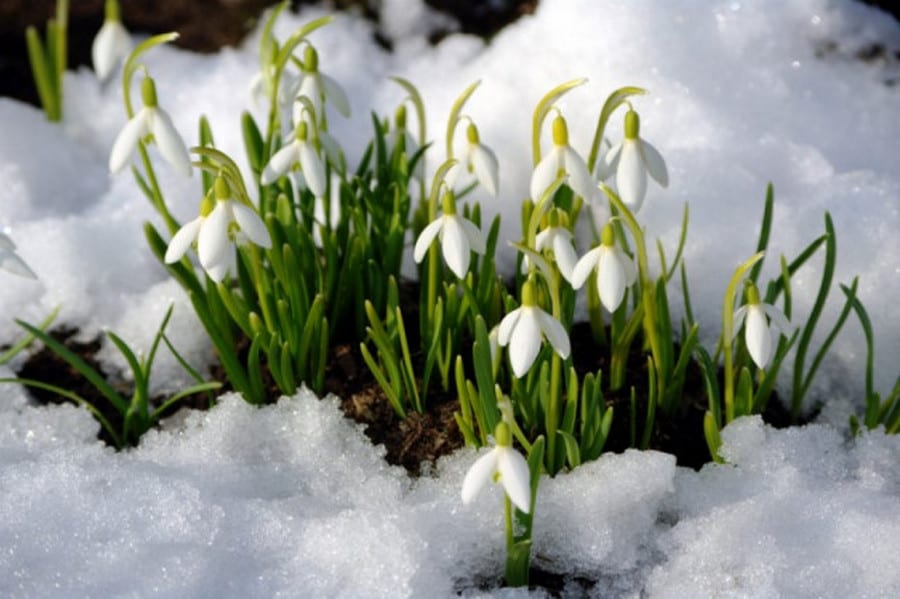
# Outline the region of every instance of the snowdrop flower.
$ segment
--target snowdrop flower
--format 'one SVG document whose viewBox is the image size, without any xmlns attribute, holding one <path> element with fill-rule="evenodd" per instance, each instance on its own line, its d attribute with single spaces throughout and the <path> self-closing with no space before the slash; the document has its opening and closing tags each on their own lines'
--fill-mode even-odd
<svg viewBox="0 0 900 599">
<path fill-rule="evenodd" d="M 605 180 L 615 172 L 617 189 L 622 200 L 634 213 L 641 208 L 646 194 L 648 173 L 664 189 L 668 184 L 667 167 L 661 155 L 655 147 L 639 136 L 640 122 L 638 114 L 630 109 L 625 116 L 625 137 L 623 141 L 610 149 L 604 158 L 598 161 L 595 171 L 599 180 Z"/>
<path fill-rule="evenodd" d="M 508 346 L 511 365 L 515 376 L 519 378 L 523 377 L 533 364 L 540 350 L 543 336 L 547 338 L 557 354 L 564 359 L 570 355 L 570 343 L 567 333 L 563 327 L 553 316 L 536 306 L 534 284 L 529 278 L 522 286 L 522 305 L 505 316 L 499 325 L 498 340 L 500 346 Z"/>
<path fill-rule="evenodd" d="M 467 472 L 463 482 L 461 496 L 464 504 L 469 504 L 490 481 L 497 481 L 503 485 L 505 492 L 514 505 L 522 512 L 529 513 L 531 506 L 530 472 L 525 458 L 512 448 L 510 426 L 502 420 L 495 429 L 495 447 L 477 459 Z"/>
<path fill-rule="evenodd" d="M 127 165 L 139 142 L 149 136 L 156 142 L 161 155 L 181 174 L 189 178 L 192 171 L 191 162 L 185 144 L 166 112 L 158 106 L 155 85 L 151 77 L 146 77 L 142 82 L 141 93 L 144 106 L 124 127 L 114 142 L 109 161 L 109 168 L 112 173 L 117 173 Z"/>
<path fill-rule="evenodd" d="M 614 232 L 611 224 L 607 223 L 601 231 L 601 244 L 584 255 L 573 268 L 571 283 L 575 289 L 580 288 L 585 282 L 592 271 L 596 271 L 596 277 L 597 289 L 601 302 L 609 312 L 613 312 L 618 308 L 624 297 L 625 290 L 635 282 L 637 275 L 636 269 L 632 261 L 620 248 L 616 246 Z"/>
<path fill-rule="evenodd" d="M 302 73 L 291 97 L 304 96 L 309 98 L 313 104 L 317 116 L 321 118 L 324 104 L 326 100 L 335 106 L 339 113 L 346 118 L 350 116 L 350 104 L 346 94 L 338 82 L 318 69 L 318 53 L 311 45 L 307 45 L 304 52 L 304 59 L 301 66 Z M 302 110 L 302 105 L 298 105 L 294 110 Z M 295 113 L 295 121 L 299 121 L 299 115 Z"/>
<path fill-rule="evenodd" d="M 314 196 L 319 197 L 324 195 L 326 186 L 325 175 L 325 169 L 315 148 L 313 141 L 309 139 L 308 124 L 300 120 L 294 133 L 294 140 L 282 148 L 272 156 L 268 164 L 264 168 L 259 181 L 264 185 L 269 185 L 288 172 L 294 165 L 299 164 L 302 170 L 305 182 Z"/>
<path fill-rule="evenodd" d="M 590 174 L 586 164 L 579 154 L 572 149 L 568 142 L 568 134 L 566 122 L 562 116 L 558 116 L 553 120 L 552 133 L 554 147 L 542 158 L 533 171 L 530 183 L 530 192 L 532 200 L 537 203 L 546 190 L 561 173 L 565 173 L 568 177 L 567 183 L 576 194 L 588 200 L 594 199 L 597 189 L 594 178 Z"/>
<path fill-rule="evenodd" d="M 207 195 L 201 203 L 200 216 L 181 227 L 175 234 L 171 240 L 164 258 L 166 263 L 172 263 L 181 259 L 196 239 L 200 265 L 214 281 L 220 282 L 229 270 L 232 244 L 237 240 L 238 235 L 246 238 L 264 248 L 271 248 L 271 239 L 263 221 L 254 209 L 232 198 L 229 186 L 221 175 L 216 180 L 214 186 L 215 199 Z"/>
<path fill-rule="evenodd" d="M 748 351 L 754 362 L 760 369 L 764 369 L 770 360 L 775 343 L 780 335 L 788 335 L 791 327 L 784 313 L 773 305 L 764 304 L 760 301 L 759 292 L 753 283 L 749 281 L 747 291 L 747 303 L 736 310 L 734 314 L 733 334 L 737 333 L 743 323 L 745 324 L 744 337 Z M 777 330 L 779 334 L 773 334 L 773 329 Z"/>
<path fill-rule="evenodd" d="M 486 240 L 480 229 L 471 222 L 457 215 L 456 210 L 455 199 L 452 192 L 446 192 L 443 198 L 442 206 L 443 214 L 426 226 L 420 234 L 414 247 L 414 261 L 420 264 L 436 236 L 440 239 L 443 256 L 449 268 L 460 279 L 464 278 L 468 270 L 472 251 L 482 255 L 486 250 Z"/>
<path fill-rule="evenodd" d="M 499 180 L 498 169 L 498 161 L 492 150 L 480 142 L 479 134 L 476 125 L 470 122 L 467 128 L 467 145 L 464 158 L 464 162 L 469 172 L 473 173 L 478 181 L 488 192 L 491 196 L 496 197 L 498 193 Z"/>
<path fill-rule="evenodd" d="M 127 57 L 131 49 L 131 43 L 130 36 L 120 21 L 119 6 L 117 0 L 107 0 L 105 6 L 105 18 L 102 26 L 93 41 L 92 48 L 92 60 L 97 77 L 102 81 L 108 79 L 117 65 Z"/>
<path fill-rule="evenodd" d="M 28 266 L 18 255 L 15 251 L 16 247 L 12 239 L 2 232 L 0 232 L 0 268 L 14 274 L 29 278 L 37 279 L 37 276 Z"/>
<path fill-rule="evenodd" d="M 563 211 L 557 209 L 550 212 L 549 226 L 536 235 L 535 248 L 539 253 L 545 250 L 552 250 L 556 262 L 562 275 L 567 281 L 571 282 L 573 269 L 577 261 L 577 257 L 573 245 L 573 235 L 565 225 L 566 217 Z M 523 261 L 523 267 L 527 260 L 527 255 Z"/>
</svg>

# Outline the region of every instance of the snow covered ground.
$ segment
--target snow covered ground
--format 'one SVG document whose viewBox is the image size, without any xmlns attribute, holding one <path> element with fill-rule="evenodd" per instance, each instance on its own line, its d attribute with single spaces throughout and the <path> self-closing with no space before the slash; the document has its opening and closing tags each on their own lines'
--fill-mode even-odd
<svg viewBox="0 0 900 599">
<path fill-rule="evenodd" d="M 600 105 L 610 91 L 626 84 L 646 87 L 652 93 L 635 101 L 644 134 L 667 157 L 671 188 L 652 188 L 642 215 L 651 233 L 674 245 L 682 204 L 691 202 L 691 232 L 686 252 L 695 310 L 710 339 L 716 335 L 722 293 L 733 268 L 753 252 L 766 182 L 775 183 L 776 211 L 770 255 L 794 255 L 823 230 L 823 210 L 832 212 L 838 237 L 837 282 L 860 275 L 860 297 L 870 312 L 877 334 L 876 386 L 887 392 L 897 375 L 900 329 L 895 306 L 900 294 L 900 86 L 897 60 L 861 63 L 854 54 L 873 42 L 900 49 L 900 25 L 887 16 L 847 0 L 733 2 L 549 1 L 486 44 L 472 37 L 451 36 L 433 48 L 423 39 L 431 15 L 415 1 L 385 1 L 386 29 L 397 41 L 392 55 L 372 43 L 372 25 L 346 14 L 313 36 L 324 70 L 346 85 L 354 111 L 352 119 L 331 121 L 353 164 L 370 132 L 369 110 L 389 114 L 403 95 L 386 77 L 399 74 L 419 85 L 429 110 L 428 131 L 439 143 L 449 105 L 469 82 L 484 80 L 466 108 L 501 161 L 501 198 L 487 208 L 504 213 L 508 239 L 519 227 L 514 219 L 530 178 L 530 110 L 551 86 L 580 76 L 591 80 L 561 101 L 575 147 L 586 152 Z M 464 507 L 458 498 L 462 477 L 475 454 L 467 449 L 441 461 L 434 475 L 412 482 L 340 414 L 334 402 L 303 393 L 258 410 L 229 395 L 211 412 L 192 414 L 183 428 L 150 433 L 137 450 L 116 454 L 95 440 L 96 425 L 87 413 L 70 406 L 34 408 L 14 386 L 2 386 L 0 398 L 0 595 L 12 597 L 133 596 L 446 596 L 458 591 L 475 594 L 503 568 L 500 490 Z M 900 439 L 876 432 L 847 442 L 846 415 L 860 406 L 864 351 L 856 322 L 849 323 L 815 393 L 829 401 L 818 425 L 776 432 L 754 419 L 741 420 L 724 431 L 727 466 L 708 465 L 700 473 L 676 468 L 673 457 L 649 451 L 611 455 L 541 485 L 536 508 L 535 564 L 553 572 L 600 581 L 594 592 L 603 597 L 900 597 Z M 128 175 L 109 177 L 106 167 L 111 142 L 125 121 L 116 81 L 104 88 L 84 69 L 66 76 L 66 122 L 51 126 L 36 109 L 0 98 L 0 224 L 41 279 L 39 283 L 0 272 L 0 343 L 16 338 L 15 316 L 35 323 L 60 304 L 60 321 L 81 328 L 85 337 L 109 327 L 137 347 L 146 347 L 169 303 L 176 305 L 170 330 L 174 343 L 198 365 L 210 361 L 210 349 L 184 295 L 157 264 L 143 242 L 142 223 L 157 218 Z M 255 37 L 240 48 L 205 57 L 162 47 L 146 56 L 161 101 L 190 143 L 196 142 L 196 118 L 207 113 L 220 148 L 242 157 L 238 113 L 251 105 L 246 88 L 257 66 Z M 159 169 L 172 211 L 182 220 L 196 216 L 198 179 L 183 180 L 164 166 Z M 793 279 L 797 315 L 804 315 L 816 292 L 818 262 Z M 185 384 L 170 358 L 161 357 L 158 387 Z M 279 22 L 280 38 L 322 12 L 307 9 Z M 619 137 L 622 123 L 613 121 L 610 136 Z M 492 597 L 521 593 L 493 590 Z"/>
</svg>

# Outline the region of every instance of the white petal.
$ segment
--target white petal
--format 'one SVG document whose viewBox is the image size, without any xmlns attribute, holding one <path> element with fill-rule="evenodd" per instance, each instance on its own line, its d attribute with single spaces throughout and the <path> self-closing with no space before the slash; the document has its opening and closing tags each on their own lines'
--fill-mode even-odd
<svg viewBox="0 0 900 599">
<path fill-rule="evenodd" d="M 117 137 L 112 148 L 109 160 L 109 168 L 111 173 L 116 173 L 126 166 L 135 150 L 138 142 L 141 138 L 149 133 L 147 125 L 147 109 L 142 109 L 125 125 Z"/>
<path fill-rule="evenodd" d="M 461 497 L 464 504 L 470 503 L 481 490 L 492 478 L 497 469 L 498 456 L 496 448 L 479 457 L 473 464 L 468 471 L 464 479 L 461 493 Z"/>
<path fill-rule="evenodd" d="M 541 329 L 536 312 L 537 308 L 531 307 L 523 307 L 517 323 L 510 336 L 509 351 L 510 360 L 515 376 L 520 378 L 527 373 L 540 351 L 542 338 Z"/>
<path fill-rule="evenodd" d="M 498 184 L 499 186 L 498 172 L 499 168 L 497 158 L 491 150 L 482 144 L 477 144 L 472 147 L 469 155 L 469 159 L 475 175 L 478 181 L 483 185 L 490 195 L 496 197 L 498 193 Z"/>
<path fill-rule="evenodd" d="M 636 282 L 638 273 L 635 265 L 632 259 L 620 248 L 616 247 L 614 250 L 623 269 L 625 274 L 625 279 L 626 285 L 630 287 L 632 285 Z"/>
<path fill-rule="evenodd" d="M 461 217 L 459 221 L 464 231 L 472 251 L 483 256 L 486 250 L 486 241 L 483 232 L 473 223 Z"/>
<path fill-rule="evenodd" d="M 500 473 L 500 481 L 513 504 L 520 510 L 526 513 L 530 512 L 531 487 L 530 482 L 530 472 L 525 458 L 515 450 L 510 447 L 499 447 L 494 450 L 498 453 L 497 464 L 497 469 Z"/>
<path fill-rule="evenodd" d="M 558 354 L 564 359 L 568 357 L 571 350 L 570 341 L 567 332 L 560 322 L 556 320 L 553 316 L 539 309 L 535 309 L 535 313 L 540 324 L 542 331 Z"/>
<path fill-rule="evenodd" d="M 772 326 L 777 329 L 781 333 L 785 335 L 790 335 L 792 331 L 790 323 L 785 315 L 781 310 L 774 306 L 769 304 L 762 304 L 762 308 L 771 321 Z"/>
<path fill-rule="evenodd" d="M 4 249 L 0 249 L 0 268 L 14 274 L 30 278 L 37 279 L 36 275 L 20 257 L 12 251 Z"/>
<path fill-rule="evenodd" d="M 329 224 L 332 229 L 336 228 L 339 224 L 341 219 L 341 178 L 336 173 L 332 173 L 330 178 Z"/>
<path fill-rule="evenodd" d="M 741 305 L 733 314 L 732 319 L 732 329 L 730 338 L 726 340 L 727 343 L 731 343 L 737 335 L 746 316 L 748 309 L 748 305 Z"/>
<path fill-rule="evenodd" d="M 543 157 L 533 171 L 530 183 L 530 189 L 531 199 L 537 204 L 546 189 L 556 180 L 560 167 L 560 154 L 558 148 L 554 147 L 548 154 Z"/>
<path fill-rule="evenodd" d="M 92 45 L 92 60 L 96 74 L 101 81 L 106 80 L 112 73 L 118 63 L 128 52 L 130 45 L 130 40 L 126 30 L 119 21 L 105 21 L 95 38 Z"/>
<path fill-rule="evenodd" d="M 442 250 L 444 258 L 452 272 L 460 279 L 465 277 L 470 261 L 470 250 L 469 243 L 464 230 L 460 223 L 461 217 L 455 216 L 444 216 L 444 225 L 441 232 Z"/>
<path fill-rule="evenodd" d="M 235 201 L 232 207 L 234 217 L 240 228 L 241 232 L 255 244 L 264 248 L 271 248 L 271 239 L 264 223 L 257 212 L 250 207 Z"/>
<path fill-rule="evenodd" d="M 574 268 L 578 260 L 573 246 L 571 242 L 571 236 L 565 235 L 569 232 L 562 228 L 561 232 L 553 236 L 553 246 L 554 256 L 561 273 L 564 278 L 571 283 Z"/>
<path fill-rule="evenodd" d="M 16 246 L 12 239 L 1 231 L 0 232 L 0 250 L 5 250 L 14 251 L 16 248 Z"/>
<path fill-rule="evenodd" d="M 611 171 L 610 175 L 617 170 L 621 153 L 623 143 L 622 141 L 609 149 L 604 158 L 605 163 Z M 608 176 L 603 179 L 610 177 Z"/>
<path fill-rule="evenodd" d="M 597 283 L 598 293 L 601 301 L 608 311 L 614 312 L 622 302 L 626 287 L 626 273 L 614 249 L 601 246 L 601 251 L 597 266 Z"/>
<path fill-rule="evenodd" d="M 647 183 L 647 173 L 637 143 L 633 140 L 627 140 L 623 143 L 616 175 L 616 184 L 622 201 L 634 212 L 640 210 L 646 193 Z"/>
<path fill-rule="evenodd" d="M 440 216 L 423 229 L 418 238 L 414 247 L 414 261 L 417 263 L 421 262 L 432 243 L 435 237 L 444 225 L 444 218 Z"/>
<path fill-rule="evenodd" d="M 566 146 L 563 150 L 565 169 L 568 174 L 568 184 L 576 194 L 588 200 L 592 200 L 597 194 L 596 181 L 591 175 L 582 157 L 570 147 Z"/>
<path fill-rule="evenodd" d="M 304 176 L 311 192 L 316 196 L 324 196 L 326 189 L 325 169 L 314 148 L 311 143 L 299 142 L 298 148 L 299 159 Z"/>
<path fill-rule="evenodd" d="M 288 172 L 295 162 L 299 162 L 298 146 L 298 142 L 293 142 L 278 150 L 270 159 L 268 163 L 264 168 L 260 178 L 261 185 L 269 185 Z"/>
<path fill-rule="evenodd" d="M 571 278 L 571 283 L 574 289 L 578 289 L 583 285 L 593 269 L 596 267 L 600 257 L 602 246 L 598 246 L 587 253 L 576 263 L 572 271 Z"/>
<path fill-rule="evenodd" d="M 747 311 L 745 331 L 745 341 L 751 357 L 759 368 L 765 368 L 769 360 L 771 351 L 771 337 L 764 311 L 759 305 L 749 305 Z"/>
<path fill-rule="evenodd" d="M 203 222 L 198 234 L 198 253 L 201 265 L 207 270 L 222 260 L 229 247 L 228 227 L 231 220 L 231 215 L 228 209 L 228 201 L 217 201 L 215 207 Z"/>
<path fill-rule="evenodd" d="M 642 139 L 640 141 L 642 153 L 646 168 L 650 176 L 663 187 L 667 187 L 669 182 L 667 168 L 664 160 L 662 156 L 655 147 L 648 142 Z"/>
<path fill-rule="evenodd" d="M 206 273 L 212 280 L 218 283 L 222 281 L 229 270 L 230 259 L 224 258 L 216 263 L 205 268 Z"/>
<path fill-rule="evenodd" d="M 156 108 L 152 114 L 151 125 L 153 136 L 161 154 L 182 176 L 191 177 L 192 167 L 189 155 L 184 142 L 174 126 L 168 114 L 164 110 Z"/>
<path fill-rule="evenodd" d="M 172 263 L 181 259 L 197 237 L 204 219 L 199 217 L 182 226 L 175 234 L 170 241 L 164 259 L 165 263 Z"/>
<path fill-rule="evenodd" d="M 347 96 L 340 84 L 335 80 L 327 75 L 320 73 L 321 83 L 326 97 L 335 107 L 342 116 L 349 117 L 351 113 L 350 104 Z"/>
<path fill-rule="evenodd" d="M 500 346 L 505 346 L 509 343 L 511 334 L 515 327 L 522 312 L 522 308 L 517 308 L 505 316 L 501 321 L 499 325 L 497 339 Z"/>
<path fill-rule="evenodd" d="M 618 152 L 621 148 L 621 143 L 607 152 L 600 151 L 595 164 L 594 175 L 598 181 L 604 181 L 611 177 L 615 172 L 615 168 L 611 162 L 617 158 Z"/>
<path fill-rule="evenodd" d="M 317 116 L 321 114 L 321 110 L 322 92 L 317 74 L 307 74 L 303 76 L 296 96 L 306 96 L 312 103 Z M 295 123 L 300 122 L 302 117 L 304 104 L 295 101 L 293 114 Z"/>
</svg>

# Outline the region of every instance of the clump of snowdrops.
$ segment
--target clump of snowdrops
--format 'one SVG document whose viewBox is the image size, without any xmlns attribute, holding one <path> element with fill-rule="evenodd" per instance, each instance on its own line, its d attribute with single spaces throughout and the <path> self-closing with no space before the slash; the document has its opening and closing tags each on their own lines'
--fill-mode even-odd
<svg viewBox="0 0 900 599">
<path fill-rule="evenodd" d="M 719 460 L 719 430 L 736 417 L 764 412 L 785 361 L 793 374 L 787 398 L 794 418 L 800 415 L 817 369 L 852 311 L 867 335 L 866 426 L 900 430 L 900 382 L 884 400 L 872 388 L 872 329 L 853 282 L 841 286 L 845 305 L 819 348 L 810 347 L 831 287 L 836 258 L 836 234 L 827 213 L 823 233 L 793 259 L 779 258 L 780 276 L 767 282 L 759 279 L 771 230 L 774 195 L 768 188 L 758 242 L 724 288 L 720 338 L 715 348 L 703 348 L 691 307 L 686 264 L 682 258 L 690 216 L 685 205 L 678 243 L 670 249 L 657 240 L 655 259 L 639 215 L 653 206 L 647 189 L 665 189 L 670 183 L 664 156 L 645 136 L 636 107 L 645 90 L 631 86 L 615 90 L 600 104 L 592 145 L 584 156 L 569 143 L 569 124 L 558 101 L 586 81 L 573 80 L 555 87 L 536 103 L 531 126 L 533 173 L 522 209 L 521 238 L 502 241 L 518 253 L 516 273 L 497 273 L 494 257 L 499 245 L 499 216 L 488 222 L 477 199 L 502 195 L 500 164 L 465 107 L 481 82 L 464 89 L 450 110 L 441 145 L 428 138 L 424 100 L 412 83 L 396 77 L 400 99 L 392 116 L 372 118 L 372 140 L 353 169 L 329 129 L 330 119 L 349 116 L 350 102 L 339 82 L 329 76 L 309 35 L 328 23 L 328 16 L 306 24 L 285 40 L 276 40 L 272 28 L 287 2 L 270 12 L 260 40 L 260 73 L 251 85 L 252 95 L 268 107 L 262 124 L 246 112 L 239 117 L 247 155 L 233 158 L 218 150 L 208 122 L 199 120 L 199 144 L 189 149 L 169 118 L 141 56 L 176 34 L 154 36 L 133 49 L 119 21 L 117 2 L 108 1 L 106 23 L 94 46 L 97 75 L 107 79 L 119 62 L 127 122 L 112 147 L 109 166 L 114 173 L 130 167 L 139 188 L 159 212 L 162 228 L 148 222 L 145 231 L 150 247 L 184 289 L 215 346 L 230 385 L 255 405 L 270 400 L 264 372 L 281 394 L 293 394 L 302 384 L 322 393 L 332 346 L 352 340 L 399 417 L 426 410 L 432 392 L 454 393 L 460 401 L 456 419 L 467 445 L 483 449 L 463 481 L 462 500 L 470 503 L 490 481 L 502 483 L 508 556 L 504 580 L 511 585 L 527 584 L 540 477 L 574 468 L 601 455 L 616 414 L 604 394 L 624 394 L 630 398 L 631 445 L 647 448 L 656 422 L 682 410 L 687 370 L 699 367 L 709 401 L 703 428 L 712 459 Z M 172 216 L 157 177 L 151 147 L 178 174 L 201 173 L 196 218 L 182 224 Z M 594 349 L 608 369 L 582 373 L 574 367 L 570 338 L 578 293 L 584 293 Z M 803 323 L 792 314 L 790 277 L 814 256 L 824 253 L 824 267 L 815 304 Z M 420 277 L 418 305 L 400 303 L 401 267 L 409 246 Z M 146 384 L 153 355 L 164 336 L 164 321 L 145 365 L 114 335 L 109 336 L 131 363 L 136 383 Z M 0 264 L 21 274 L 31 274 L 6 236 L 0 238 Z M 677 275 L 686 313 L 676 322 L 669 308 L 670 283 Z M 644 361 L 646 381 L 629 380 L 625 364 L 636 354 Z M 623 139 L 608 140 L 604 132 L 611 118 L 623 118 Z M 139 433 L 153 422 L 146 397 L 139 397 L 141 415 Z M 22 323 L 28 332 L 60 351 L 40 328 Z M 576 224 L 585 220 L 592 238 L 576 239 Z M 136 77 L 140 88 L 140 104 L 132 99 Z M 199 379 L 194 391 L 213 388 Z"/>
</svg>

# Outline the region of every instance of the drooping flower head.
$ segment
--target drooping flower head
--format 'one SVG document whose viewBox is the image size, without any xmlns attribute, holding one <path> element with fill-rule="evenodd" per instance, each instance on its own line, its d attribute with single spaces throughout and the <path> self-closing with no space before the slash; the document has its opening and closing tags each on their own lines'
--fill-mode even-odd
<svg viewBox="0 0 900 599">
<path fill-rule="evenodd" d="M 118 0 L 107 0 L 105 4 L 105 17 L 104 22 L 93 41 L 92 48 L 92 60 L 97 77 L 102 81 L 107 80 L 113 72 L 117 65 L 127 57 L 131 49 L 131 38 L 121 22 Z"/>
<path fill-rule="evenodd" d="M 470 121 L 466 131 L 467 143 L 464 159 L 464 163 L 469 172 L 474 174 L 479 183 L 486 189 L 491 196 L 496 197 L 498 193 L 499 183 L 499 168 L 497 159 L 493 151 L 481 142 L 477 127 L 474 123 Z"/>
<path fill-rule="evenodd" d="M 192 165 L 184 142 L 174 126 L 169 116 L 158 104 L 155 83 L 148 75 L 142 82 L 141 93 L 144 106 L 125 125 L 114 142 L 109 161 L 110 172 L 116 173 L 123 169 L 129 162 L 140 141 L 148 142 L 153 141 L 157 146 L 161 155 L 178 172 L 188 178 L 192 172 Z"/>
<path fill-rule="evenodd" d="M 337 81 L 319 70 L 319 64 L 318 53 L 312 45 L 306 45 L 301 66 L 301 75 L 291 97 L 306 96 L 312 102 L 317 118 L 321 121 L 324 115 L 323 111 L 326 101 L 334 105 L 340 114 L 345 117 L 350 117 L 350 104 L 347 96 L 343 89 Z M 297 111 L 301 109 L 295 104 L 295 122 L 300 120 Z"/>
<path fill-rule="evenodd" d="M 522 286 L 522 305 L 505 316 L 499 325 L 498 340 L 500 346 L 509 346 L 510 362 L 515 376 L 519 378 L 525 376 L 539 354 L 544 336 L 546 337 L 557 354 L 564 359 L 570 355 L 570 343 L 567 332 L 559 321 L 539 307 L 536 302 L 536 292 L 533 279 L 529 278 Z"/>
<path fill-rule="evenodd" d="M 617 190 L 622 200 L 634 213 L 640 210 L 646 196 L 648 175 L 664 188 L 668 186 L 668 174 L 666 164 L 658 150 L 651 144 L 640 137 L 640 120 L 637 113 L 630 109 L 625 116 L 625 135 L 623 141 L 610 149 L 604 157 L 597 161 L 595 172 L 599 180 L 605 180 L 615 173 Z"/>
<path fill-rule="evenodd" d="M 242 239 L 247 239 L 264 248 L 271 248 L 271 239 L 263 221 L 253 208 L 233 198 L 230 188 L 224 177 L 219 174 L 211 191 L 201 202 L 200 215 L 180 228 L 171 240 L 164 258 L 166 263 L 172 263 L 181 259 L 192 244 L 196 241 L 198 254 L 201 265 L 213 281 L 220 282 L 231 268 L 233 257 L 233 244 Z"/>
<path fill-rule="evenodd" d="M 483 234 L 480 229 L 471 222 L 457 214 L 456 210 L 455 197 L 451 191 L 447 191 L 443 196 L 442 207 L 442 214 L 424 228 L 417 239 L 414 249 L 414 258 L 416 263 L 420 263 L 436 237 L 440 239 L 443 257 L 448 266 L 455 275 L 461 279 L 465 278 L 473 251 L 478 254 L 483 254 L 486 250 L 486 242 Z"/>
<path fill-rule="evenodd" d="M 501 420 L 497 425 L 494 432 L 495 446 L 476 460 L 470 468 L 463 481 L 461 496 L 464 504 L 470 503 L 487 484 L 492 481 L 502 484 L 505 492 L 514 505 L 522 512 L 531 513 L 531 496 L 530 473 L 527 462 L 523 456 L 512 448 L 511 432 L 508 424 Z"/>
<path fill-rule="evenodd" d="M 562 276 L 568 281 L 572 282 L 572 274 L 577 258 L 573 244 L 573 236 L 567 225 L 568 218 L 564 210 L 557 208 L 552 210 L 546 218 L 549 225 L 538 233 L 535 240 L 537 252 L 551 251 Z M 527 255 L 523 260 L 523 267 L 527 262 Z"/>
<path fill-rule="evenodd" d="M 563 173 L 568 177 L 566 182 L 576 194 L 590 201 L 596 198 L 597 192 L 595 181 L 591 175 L 583 158 L 569 145 L 566 121 L 561 115 L 557 115 L 554 120 L 552 126 L 553 148 L 542 158 L 533 171 L 530 183 L 530 191 L 532 200 L 537 203 L 543 194 L 552 183 Z"/>
<path fill-rule="evenodd" d="M 580 259 L 573 269 L 571 281 L 574 288 L 578 289 L 583 285 L 592 271 L 596 273 L 596 281 L 598 294 L 603 305 L 609 312 L 613 312 L 620 306 L 625 294 L 625 290 L 635 282 L 637 276 L 637 272 L 633 262 L 615 243 L 615 234 L 611 224 L 607 223 L 601 231 L 601 244 L 588 252 Z"/>
<path fill-rule="evenodd" d="M 732 335 L 736 335 L 744 323 L 744 339 L 751 358 L 760 369 L 764 369 L 772 357 L 774 346 L 780 336 L 790 334 L 791 326 L 784 313 L 773 305 L 761 303 L 758 290 L 752 282 L 748 280 L 746 290 L 747 303 L 737 309 L 734 313 Z"/>
<path fill-rule="evenodd" d="M 264 185 L 269 185 L 288 172 L 296 165 L 300 166 L 305 182 L 314 196 L 320 197 L 324 195 L 326 187 L 325 169 L 314 144 L 306 121 L 301 120 L 297 125 L 293 135 L 293 140 L 275 153 L 264 168 L 259 181 Z"/>
</svg>

